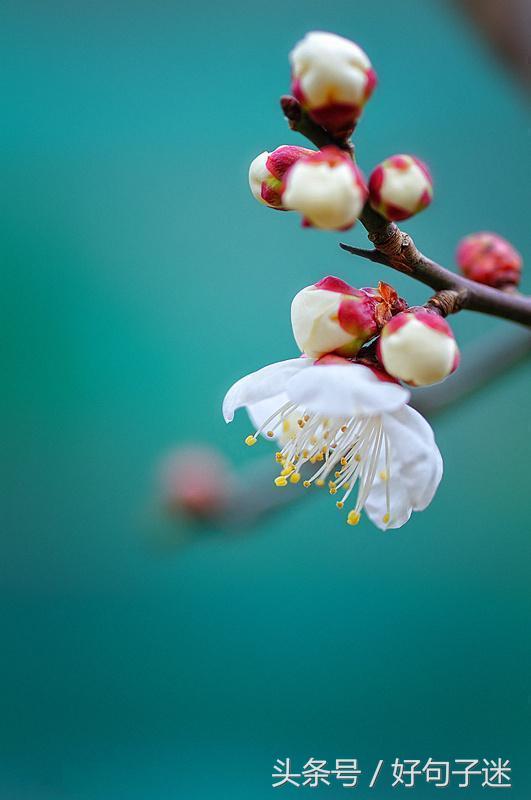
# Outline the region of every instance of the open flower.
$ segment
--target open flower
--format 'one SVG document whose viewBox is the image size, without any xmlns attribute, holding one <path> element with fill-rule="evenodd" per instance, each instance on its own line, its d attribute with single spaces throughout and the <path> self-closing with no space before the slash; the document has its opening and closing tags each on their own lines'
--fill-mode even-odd
<svg viewBox="0 0 531 800">
<path fill-rule="evenodd" d="M 387 219 L 397 221 L 405 220 L 418 213 L 430 204 L 433 194 L 433 182 L 427 166 L 419 159 L 413 156 L 400 154 L 392 156 L 386 159 L 373 170 L 369 180 L 369 198 L 371 206 Z"/>
<path fill-rule="evenodd" d="M 331 495 L 340 495 L 336 504 L 341 510 L 347 504 L 350 496 L 357 489 L 356 499 L 348 513 L 347 520 L 350 525 L 358 524 L 363 507 L 375 525 L 383 530 L 400 527 L 407 522 L 413 511 L 425 509 L 431 502 L 442 476 L 442 460 L 431 428 L 421 415 L 407 405 L 409 391 L 391 379 L 382 371 L 335 356 L 326 356 L 321 359 L 297 358 L 270 365 L 241 379 L 231 387 L 223 403 L 224 419 L 231 422 L 238 407 L 245 407 L 257 430 L 246 438 L 247 445 L 254 445 L 260 434 L 279 440 L 281 449 L 275 454 L 281 471 L 274 484 L 281 487 L 301 481 L 301 470 L 309 475 L 303 482 L 304 487 L 328 485 Z"/>
<path fill-rule="evenodd" d="M 398 379 L 413 386 L 426 386 L 442 381 L 456 369 L 459 364 L 459 350 L 450 326 L 437 312 L 421 308 L 411 308 L 395 316 L 385 325 L 378 340 L 378 358 L 388 373 Z"/>
<path fill-rule="evenodd" d="M 362 210 L 368 193 L 362 174 L 345 152 L 334 146 L 329 146 L 301 158 L 286 172 L 282 194 L 282 203 L 285 208 L 299 211 L 303 216 L 303 224 L 329 230 L 346 230 L 352 227 Z"/>
<path fill-rule="evenodd" d="M 300 157 L 309 155 L 315 152 L 307 148 L 290 145 L 281 145 L 270 153 L 265 151 L 256 157 L 252 162 L 249 169 L 249 183 L 253 196 L 260 202 L 273 208 L 284 210 L 281 199 L 282 183 L 286 172 Z"/>
<path fill-rule="evenodd" d="M 315 31 L 307 34 L 295 47 L 290 55 L 292 67 L 292 90 L 295 97 L 308 112 L 314 121 L 338 137 L 350 135 L 362 111 L 363 107 L 371 95 L 376 84 L 376 75 L 366 54 L 360 47 L 350 40 L 332 33 Z"/>
</svg>

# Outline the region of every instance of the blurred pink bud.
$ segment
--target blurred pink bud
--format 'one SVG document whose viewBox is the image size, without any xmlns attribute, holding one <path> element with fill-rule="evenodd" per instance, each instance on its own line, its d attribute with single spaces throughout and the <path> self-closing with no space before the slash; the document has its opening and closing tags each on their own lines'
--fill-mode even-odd
<svg viewBox="0 0 531 800">
<path fill-rule="evenodd" d="M 374 169 L 369 180 L 369 198 L 371 206 L 388 220 L 397 221 L 405 220 L 424 209 L 430 204 L 433 194 L 433 182 L 428 169 L 424 163 L 412 155 L 395 155 L 385 160 Z"/>
<path fill-rule="evenodd" d="M 412 308 L 395 316 L 386 324 L 381 333 L 377 346 L 378 358 L 390 375 L 412 386 L 426 386 L 442 381 L 457 368 L 459 361 L 459 351 L 452 331 L 448 323 L 436 312 L 421 308 Z"/>
<path fill-rule="evenodd" d="M 181 512 L 193 517 L 208 517 L 218 512 L 224 508 L 229 498 L 233 483 L 233 478 L 230 466 L 218 450 L 204 445 L 188 445 L 177 449 L 164 459 L 160 469 L 160 478 L 163 505 L 171 513 Z"/>
<path fill-rule="evenodd" d="M 467 236 L 459 243 L 456 253 L 456 261 L 463 274 L 468 278 L 477 282 L 497 288 L 514 287 L 518 286 L 521 277 L 522 259 L 518 251 L 505 239 L 496 233 L 488 232 L 478 232 Z"/>
<path fill-rule="evenodd" d="M 289 145 L 281 145 L 270 153 L 265 151 L 256 157 L 252 162 L 249 169 L 249 184 L 253 195 L 258 201 L 276 209 L 285 210 L 281 201 L 282 182 L 286 172 L 300 157 L 310 155 L 315 152 L 307 148 Z"/>
<path fill-rule="evenodd" d="M 316 123 L 327 129 L 330 133 L 339 138 L 350 136 L 366 102 L 370 97 L 376 85 L 377 78 L 367 55 L 357 44 L 343 37 L 327 32 L 316 31 L 308 33 L 295 47 L 289 56 L 292 66 L 292 93 Z"/>
</svg>

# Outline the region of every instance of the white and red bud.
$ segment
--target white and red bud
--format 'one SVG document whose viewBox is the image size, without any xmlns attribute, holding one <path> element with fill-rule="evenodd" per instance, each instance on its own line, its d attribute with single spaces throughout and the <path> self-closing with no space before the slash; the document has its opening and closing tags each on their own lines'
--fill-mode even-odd
<svg viewBox="0 0 531 800">
<path fill-rule="evenodd" d="M 442 381 L 457 368 L 459 361 L 459 350 L 450 326 L 437 312 L 421 308 L 411 308 L 407 311 L 397 314 L 385 325 L 378 340 L 377 351 L 379 360 L 390 375 L 412 386 L 426 386 Z"/>
<path fill-rule="evenodd" d="M 431 202 L 433 195 L 433 183 L 429 170 L 423 162 L 411 155 L 395 155 L 386 159 L 375 168 L 369 179 L 369 200 L 372 207 L 388 220 L 397 221 L 405 220 L 427 207 Z"/>
<path fill-rule="evenodd" d="M 316 31 L 307 34 L 294 48 L 290 54 L 292 69 L 292 93 L 315 122 L 337 137 L 350 135 L 359 117 L 377 82 L 376 75 L 369 59 L 363 50 L 352 41 L 332 33 Z"/>
<path fill-rule="evenodd" d="M 353 225 L 361 213 L 367 197 L 367 188 L 362 174 L 346 153 L 334 146 L 328 146 L 321 150 L 299 158 L 285 175 L 282 194 L 282 204 L 286 208 L 298 211 L 303 215 L 303 224 L 321 229 L 336 230 L 347 230 Z"/>
<path fill-rule="evenodd" d="M 352 287 L 340 279 L 329 276 L 319 282 L 300 291 L 293 300 L 291 308 L 291 318 L 294 337 L 301 351 L 310 357 L 319 358 L 326 354 L 334 353 L 343 356 L 354 356 L 365 342 L 377 334 L 378 327 L 375 317 L 377 299 L 364 291 Z"/>
<path fill-rule="evenodd" d="M 520 283 L 522 264 L 522 259 L 519 253 L 507 240 L 495 233 L 487 232 L 478 232 L 467 236 L 459 243 L 456 254 L 456 261 L 463 274 L 468 278 L 477 282 L 497 288 L 515 287 Z"/>
<path fill-rule="evenodd" d="M 316 152 L 306 148 L 289 145 L 281 145 L 270 153 L 265 151 L 256 157 L 252 162 L 249 169 L 249 184 L 253 195 L 258 201 L 276 209 L 285 210 L 282 204 L 281 196 L 283 179 L 288 169 L 300 158 Z"/>
</svg>

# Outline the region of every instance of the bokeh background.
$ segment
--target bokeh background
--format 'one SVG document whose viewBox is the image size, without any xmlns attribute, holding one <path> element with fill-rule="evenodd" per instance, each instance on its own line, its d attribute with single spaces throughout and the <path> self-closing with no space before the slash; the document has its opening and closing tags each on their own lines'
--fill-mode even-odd
<svg viewBox="0 0 531 800">
<path fill-rule="evenodd" d="M 241 447 L 249 426 L 243 416 L 227 429 L 219 407 L 226 388 L 242 374 L 295 353 L 289 322 L 289 300 L 298 289 L 330 272 L 361 286 L 387 277 L 414 303 L 426 300 L 422 287 L 339 252 L 337 235 L 300 229 L 296 215 L 271 213 L 252 200 L 247 187 L 247 164 L 259 151 L 296 140 L 278 111 L 278 96 L 289 88 L 288 51 L 308 29 L 328 29 L 356 39 L 368 51 L 381 80 L 356 136 L 359 161 L 366 171 L 391 152 L 414 152 L 431 164 L 437 195 L 431 208 L 406 226 L 422 249 L 450 265 L 457 239 L 475 229 L 496 229 L 528 256 L 529 117 L 522 88 L 457 5 L 432 0 L 267 2 L 10 2 L 4 3 L 1 28 L 3 120 L 1 134 L 4 334 L 3 403 L 4 508 L 1 534 L 0 793 L 1 800 L 158 800 L 218 798 L 257 800 L 272 796 L 271 771 L 275 758 L 355 757 L 367 771 L 380 758 L 510 758 L 515 798 L 529 797 L 530 686 L 529 362 L 436 419 L 435 428 L 447 470 L 433 506 L 397 533 L 384 536 L 366 522 L 351 530 L 324 494 L 236 533 L 165 518 L 157 501 L 156 467 L 163 454 L 185 441 L 214 443 L 239 467 L 266 453 Z M 503 336 L 510 325 L 464 313 L 452 323 L 462 346 L 487 335 Z M 371 794 L 391 795 L 389 776 Z M 355 228 L 348 240 L 362 244 L 364 232 Z M 430 787 L 414 789 L 415 798 L 433 795 Z M 342 796 L 345 789 L 312 790 Z"/>
</svg>

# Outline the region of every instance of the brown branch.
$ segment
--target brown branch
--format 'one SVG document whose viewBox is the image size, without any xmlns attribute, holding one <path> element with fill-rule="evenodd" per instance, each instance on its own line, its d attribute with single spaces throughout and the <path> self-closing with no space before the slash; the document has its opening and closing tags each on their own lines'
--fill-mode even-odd
<svg viewBox="0 0 531 800">
<path fill-rule="evenodd" d="M 291 129 L 300 133 L 320 149 L 326 146 L 333 145 L 344 150 L 354 157 L 354 147 L 350 139 L 337 139 L 332 136 L 324 129 L 313 121 L 300 105 L 298 101 L 293 97 L 289 95 L 283 95 L 280 101 L 281 107 Z"/>
<path fill-rule="evenodd" d="M 474 282 L 443 267 L 422 254 L 409 235 L 401 231 L 398 226 L 382 217 L 367 202 L 360 218 L 375 249 L 367 250 L 341 244 L 342 248 L 351 253 L 392 268 L 421 282 L 438 292 L 451 290 L 453 299 L 447 294 L 442 304 L 435 297 L 429 303 L 446 315 L 464 309 L 502 318 L 531 327 L 531 299 L 515 293 L 509 293 Z M 281 106 L 291 128 L 303 135 L 319 148 L 329 145 L 334 145 L 348 152 L 354 159 L 354 149 L 350 140 L 336 140 L 324 129 L 312 120 L 294 97 L 287 95 L 281 98 Z"/>
<path fill-rule="evenodd" d="M 360 220 L 369 232 L 369 238 L 375 245 L 375 250 L 366 250 L 342 243 L 340 247 L 353 254 L 395 269 L 430 287 L 437 292 L 448 291 L 454 292 L 454 305 L 446 307 L 446 313 L 454 313 L 462 309 L 479 312 L 513 321 L 531 327 L 531 299 L 522 295 L 505 292 L 477 283 L 447 269 L 423 255 L 418 249 L 409 235 L 403 232 L 393 223 L 388 222 L 366 205 Z M 437 305 L 437 301 L 431 301 L 433 305 Z"/>
</svg>

